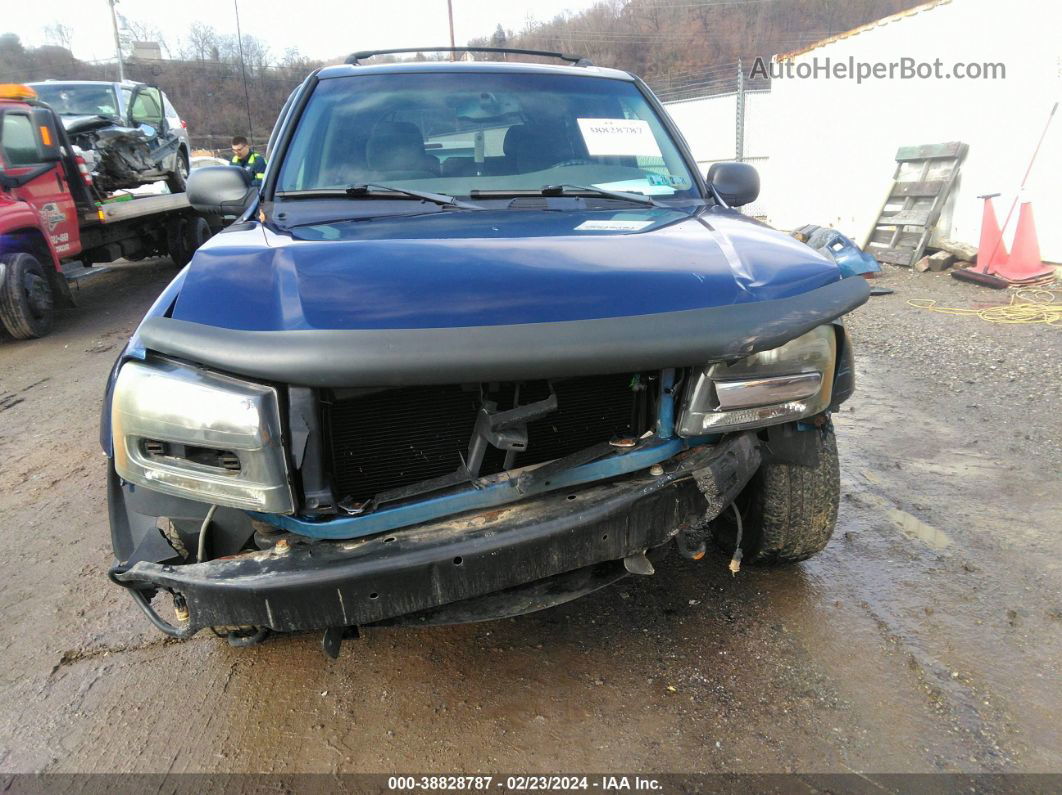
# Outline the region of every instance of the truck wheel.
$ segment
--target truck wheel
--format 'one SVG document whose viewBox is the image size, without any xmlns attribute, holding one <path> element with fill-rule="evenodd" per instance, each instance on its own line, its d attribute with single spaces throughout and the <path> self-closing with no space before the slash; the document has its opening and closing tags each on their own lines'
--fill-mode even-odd
<svg viewBox="0 0 1062 795">
<path fill-rule="evenodd" d="M 171 194 L 184 193 L 186 189 L 187 178 L 190 170 L 188 156 L 183 149 L 178 151 L 175 164 L 175 171 L 170 173 L 167 178 L 166 183 Z"/>
<path fill-rule="evenodd" d="M 742 515 L 743 532 L 741 545 L 743 560 L 750 563 L 773 565 L 797 562 L 812 557 L 824 548 L 832 535 L 836 523 L 840 491 L 839 468 L 835 436 L 832 427 L 828 425 L 824 429 L 805 432 L 815 434 L 818 461 L 815 466 L 770 462 L 763 464 L 735 502 Z M 728 508 L 711 524 L 715 541 L 726 553 L 734 550 L 736 535 L 736 523 L 732 508 Z"/>
<path fill-rule="evenodd" d="M 198 215 L 185 221 L 183 231 L 183 236 L 184 250 L 189 261 L 192 257 L 197 249 L 211 237 L 210 228 L 206 220 Z"/>
<path fill-rule="evenodd" d="M 191 258 L 191 253 L 187 251 L 185 244 L 185 230 L 186 224 L 183 218 L 176 217 L 170 219 L 166 227 L 166 246 L 171 259 L 178 268 L 183 268 Z"/>
<path fill-rule="evenodd" d="M 0 256 L 0 260 L 5 266 L 5 272 L 0 289 L 0 321 L 11 336 L 17 339 L 28 339 L 41 337 L 47 334 L 52 325 L 54 300 L 51 286 L 40 262 L 32 254 L 21 252 Z"/>
</svg>

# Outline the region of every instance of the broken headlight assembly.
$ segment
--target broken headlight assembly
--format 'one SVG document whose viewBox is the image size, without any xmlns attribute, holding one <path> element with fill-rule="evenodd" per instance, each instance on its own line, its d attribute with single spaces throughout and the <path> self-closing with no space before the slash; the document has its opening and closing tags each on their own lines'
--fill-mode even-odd
<svg viewBox="0 0 1062 795">
<path fill-rule="evenodd" d="M 113 391 L 111 417 L 115 470 L 124 480 L 162 493 L 208 503 L 270 513 L 292 513 L 294 505 L 282 439 L 278 396 L 275 388 L 164 360 L 145 363 L 130 361 L 121 366 Z"/>
<path fill-rule="evenodd" d="M 715 432 L 756 428 L 810 417 L 825 410 L 830 403 L 837 351 L 837 334 L 831 325 L 823 325 L 774 349 L 757 353 L 732 363 L 719 362 L 694 371 L 684 394 L 678 429 L 679 436 L 694 437 Z"/>
</svg>

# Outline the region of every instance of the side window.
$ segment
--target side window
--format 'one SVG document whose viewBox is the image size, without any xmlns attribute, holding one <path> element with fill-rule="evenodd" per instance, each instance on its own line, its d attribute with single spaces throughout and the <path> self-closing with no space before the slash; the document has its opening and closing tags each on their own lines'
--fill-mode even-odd
<svg viewBox="0 0 1062 795">
<path fill-rule="evenodd" d="M 2 127 L 0 127 L 0 146 L 5 164 L 10 167 L 24 166 L 39 163 L 40 159 L 38 147 L 31 120 L 27 115 L 8 111 L 3 116 Z"/>
<path fill-rule="evenodd" d="M 134 96 L 131 111 L 131 118 L 134 124 L 146 123 L 157 127 L 161 125 L 163 116 L 160 98 L 160 92 L 156 89 L 146 88 L 138 91 Z"/>
</svg>

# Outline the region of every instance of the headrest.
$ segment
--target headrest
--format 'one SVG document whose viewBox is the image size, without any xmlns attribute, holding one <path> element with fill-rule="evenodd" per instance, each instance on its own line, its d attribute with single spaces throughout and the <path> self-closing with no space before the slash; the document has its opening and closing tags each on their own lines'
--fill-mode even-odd
<svg viewBox="0 0 1062 795">
<path fill-rule="evenodd" d="M 375 171 L 386 171 L 418 169 L 424 154 L 424 144 L 422 135 L 416 125 L 408 122 L 380 122 L 374 127 L 366 145 L 366 158 L 368 169 Z"/>
</svg>

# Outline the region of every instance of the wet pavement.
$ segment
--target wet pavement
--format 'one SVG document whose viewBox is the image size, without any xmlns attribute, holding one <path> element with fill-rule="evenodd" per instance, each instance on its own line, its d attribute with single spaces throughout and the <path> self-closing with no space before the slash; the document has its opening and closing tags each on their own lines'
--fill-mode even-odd
<svg viewBox="0 0 1062 795">
<path fill-rule="evenodd" d="M 923 350 L 927 332 L 946 340 L 977 333 L 1001 350 L 1018 345 L 1031 371 L 1058 366 L 1061 338 L 1050 329 L 988 327 L 977 319 L 906 315 L 901 297 L 861 309 L 853 321 L 859 368 L 858 395 L 836 416 L 844 490 L 837 532 L 824 554 L 785 570 L 745 568 L 733 578 L 717 553 L 696 564 L 671 555 L 652 577 L 632 578 L 576 602 L 518 619 L 458 627 L 368 629 L 333 662 L 322 656 L 318 634 L 275 637 L 257 648 L 235 650 L 206 633 L 183 643 L 162 638 L 104 573 L 111 563 L 97 426 L 104 379 L 125 338 L 174 270 L 162 260 L 124 266 L 82 284 L 79 309 L 63 311 L 51 337 L 31 342 L 0 341 L 0 538 L 4 539 L 0 602 L 5 642 L 0 653 L 0 772 L 513 771 L 997 772 L 1062 770 L 1062 669 L 1058 382 L 1022 384 L 1024 390 L 1048 389 L 1040 400 L 1002 405 L 969 397 L 1014 385 L 1003 370 L 976 369 L 977 388 L 961 390 L 929 354 L 903 358 L 904 335 L 918 334 L 912 349 Z"/>
</svg>

